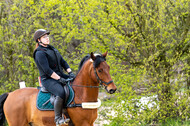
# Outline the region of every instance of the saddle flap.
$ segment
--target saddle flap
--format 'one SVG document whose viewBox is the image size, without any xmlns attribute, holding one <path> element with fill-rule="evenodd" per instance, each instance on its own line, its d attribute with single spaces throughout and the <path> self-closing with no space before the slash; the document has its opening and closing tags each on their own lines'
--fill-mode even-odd
<svg viewBox="0 0 190 126">
<path fill-rule="evenodd" d="M 65 106 L 67 102 L 70 94 L 69 88 L 66 84 L 64 87 L 65 95 L 64 104 Z"/>
</svg>

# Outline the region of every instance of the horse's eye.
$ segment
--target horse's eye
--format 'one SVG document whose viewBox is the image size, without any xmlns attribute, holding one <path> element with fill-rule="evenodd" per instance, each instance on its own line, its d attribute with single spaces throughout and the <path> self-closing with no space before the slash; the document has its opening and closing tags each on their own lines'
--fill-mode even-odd
<svg viewBox="0 0 190 126">
<path fill-rule="evenodd" d="M 99 70 L 98 71 L 98 72 L 102 72 L 104 70 L 101 69 Z"/>
</svg>

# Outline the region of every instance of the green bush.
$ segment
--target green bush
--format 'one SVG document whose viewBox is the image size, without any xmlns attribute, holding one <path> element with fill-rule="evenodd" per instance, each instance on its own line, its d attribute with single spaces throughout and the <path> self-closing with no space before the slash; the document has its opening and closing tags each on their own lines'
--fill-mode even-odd
<svg viewBox="0 0 190 126">
<path fill-rule="evenodd" d="M 113 109 L 116 115 L 107 117 L 111 125 L 135 125 L 158 124 L 169 122 L 168 120 L 175 119 L 188 122 L 190 116 L 189 112 L 190 64 L 189 50 L 190 44 L 190 35 L 189 31 L 190 27 L 190 23 L 189 0 L 172 1 L 160 0 L 156 1 L 152 0 L 116 0 L 106 0 L 102 1 L 96 0 L 87 0 L 83 1 L 73 0 L 68 1 L 58 0 L 8 0 L 0 2 L 0 57 L 0 93 L 9 92 L 19 88 L 18 83 L 25 80 L 27 86 L 37 87 L 38 83 L 38 71 L 32 56 L 35 48 L 35 43 L 32 37 L 36 29 L 43 28 L 51 31 L 51 44 L 57 48 L 76 74 L 78 69 L 78 65 L 83 56 L 92 52 L 102 53 L 108 51 L 107 61 L 110 66 L 110 73 L 118 89 L 114 99 Z M 156 104 L 150 108 L 149 103 L 138 105 L 141 98 L 146 97 L 158 97 L 150 101 Z M 104 115 L 106 112 L 102 112 Z"/>
</svg>

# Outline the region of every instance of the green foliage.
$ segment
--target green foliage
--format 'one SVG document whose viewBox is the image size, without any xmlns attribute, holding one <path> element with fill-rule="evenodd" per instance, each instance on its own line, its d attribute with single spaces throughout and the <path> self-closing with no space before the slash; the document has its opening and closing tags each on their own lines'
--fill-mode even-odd
<svg viewBox="0 0 190 126">
<path fill-rule="evenodd" d="M 189 126 L 190 124 L 190 122 L 188 121 L 181 121 L 180 119 L 172 118 L 168 120 L 167 121 L 167 122 L 161 124 L 161 126 Z"/>
<path fill-rule="evenodd" d="M 33 52 L 35 48 L 35 43 L 33 39 L 34 31 L 40 28 L 50 30 L 51 34 L 51 44 L 57 48 L 73 70 L 77 73 L 79 63 L 82 58 L 91 52 L 102 53 L 108 51 L 107 61 L 110 66 L 110 73 L 118 89 L 114 103 L 112 107 L 115 112 L 114 116 L 110 115 L 108 119 L 111 125 L 140 125 L 164 123 L 171 119 L 176 118 L 182 121 L 188 121 L 190 117 L 189 110 L 190 68 L 190 57 L 189 53 L 190 41 L 190 23 L 189 0 L 183 0 L 170 1 L 162 0 L 141 0 L 116 0 L 106 0 L 102 1 L 98 0 L 71 0 L 67 1 L 59 0 L 6 0 L 0 2 L 0 47 L 1 51 L 0 66 L 0 94 L 12 91 L 19 88 L 18 83 L 25 80 L 27 86 L 38 86 L 38 71 L 33 59 Z M 139 105 L 140 101 L 144 97 L 154 98 L 147 103 Z M 156 103 L 152 107 L 148 107 L 149 103 Z M 106 111 L 101 113 L 106 115 Z"/>
</svg>

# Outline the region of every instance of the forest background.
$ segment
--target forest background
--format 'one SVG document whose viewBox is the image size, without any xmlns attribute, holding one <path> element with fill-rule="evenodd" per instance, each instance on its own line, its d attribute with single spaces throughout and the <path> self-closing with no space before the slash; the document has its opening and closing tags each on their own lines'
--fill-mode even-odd
<svg viewBox="0 0 190 126">
<path fill-rule="evenodd" d="M 117 126 L 132 125 L 149 125 L 159 124 L 171 119 L 177 120 L 182 123 L 190 120 L 190 54 L 190 31 L 190 4 L 189 0 L 0 0 L 0 80 L 0 94 L 13 91 L 19 88 L 19 82 L 25 81 L 27 87 L 34 87 L 38 86 L 38 70 L 33 59 L 33 52 L 35 48 L 35 42 L 33 39 L 33 35 L 36 30 L 42 28 L 50 31 L 51 44 L 57 48 L 76 74 L 78 69 L 78 64 L 83 57 L 91 52 L 102 53 L 108 51 L 107 63 L 110 65 L 110 72 L 113 79 L 118 88 L 117 93 L 112 98 L 107 100 L 107 107 L 114 111 L 114 115 L 107 115 L 110 109 L 102 109 L 98 116 L 103 115 L 104 119 L 109 121 L 109 125 Z M 143 98 L 149 99 L 145 105 L 139 101 Z"/>
</svg>

